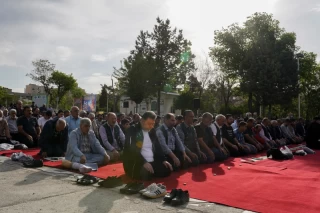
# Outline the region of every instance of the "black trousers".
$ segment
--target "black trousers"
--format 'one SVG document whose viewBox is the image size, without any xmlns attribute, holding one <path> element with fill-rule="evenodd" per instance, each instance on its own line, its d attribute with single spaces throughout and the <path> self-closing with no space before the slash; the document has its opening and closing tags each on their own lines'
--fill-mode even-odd
<svg viewBox="0 0 320 213">
<path fill-rule="evenodd" d="M 26 145 L 28 148 L 32 148 L 37 147 L 38 143 L 38 137 L 36 136 L 32 136 L 33 140 L 34 141 L 30 141 L 26 136 L 20 134 L 19 138 L 19 142 Z"/>
<path fill-rule="evenodd" d="M 44 152 L 46 152 L 48 157 L 60 157 L 64 156 L 65 151 L 63 150 L 63 146 L 60 144 L 51 144 L 47 145 L 46 149 L 41 149 L 41 153 Z"/>
<path fill-rule="evenodd" d="M 229 152 L 231 157 L 237 157 L 246 155 L 246 153 L 243 149 L 238 146 L 237 145 L 238 149 L 238 150 L 230 146 L 227 146 L 227 148 Z"/>
<path fill-rule="evenodd" d="M 168 155 L 166 155 L 166 158 L 168 162 L 172 165 L 174 171 L 181 169 L 179 168 L 185 169 L 189 167 L 188 162 L 184 160 L 183 153 L 179 151 L 173 150 L 175 151 L 172 151 L 177 158 L 179 159 L 180 163 L 180 167 L 176 167 L 174 164 L 174 162 L 172 158 Z"/>
<path fill-rule="evenodd" d="M 10 133 L 10 134 L 12 138 L 12 140 L 19 141 L 20 137 L 19 139 L 19 133 Z"/>
<path fill-rule="evenodd" d="M 152 174 L 146 170 L 143 166 L 144 163 L 142 162 L 136 162 L 133 166 L 132 163 L 128 163 L 130 164 L 124 162 L 124 168 L 126 175 L 134 179 L 141 180 L 150 180 L 154 177 L 166 177 L 170 175 L 171 173 L 171 171 L 168 167 L 167 169 L 163 163 L 164 162 L 159 161 L 155 159 L 156 160 L 152 162 L 148 162 L 152 165 L 154 172 L 154 174 Z"/>
</svg>

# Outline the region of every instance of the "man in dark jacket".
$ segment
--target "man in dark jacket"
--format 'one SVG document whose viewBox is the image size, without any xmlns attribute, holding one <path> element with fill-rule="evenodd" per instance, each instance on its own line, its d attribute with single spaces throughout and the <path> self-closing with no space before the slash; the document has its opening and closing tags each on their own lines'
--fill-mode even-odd
<svg viewBox="0 0 320 213">
<path fill-rule="evenodd" d="M 307 131 L 306 142 L 308 147 L 312 149 L 320 149 L 320 117 L 318 116 L 316 117 L 315 117 L 313 122 L 310 125 Z"/>
<path fill-rule="evenodd" d="M 297 129 L 295 131 L 296 135 L 297 135 L 304 139 L 306 135 L 305 127 L 305 123 L 303 118 L 299 118 L 299 119 L 296 124 L 295 128 Z"/>
<path fill-rule="evenodd" d="M 169 176 L 172 170 L 172 165 L 166 161 L 164 152 L 163 151 L 158 140 L 154 127 L 156 116 L 155 112 L 145 112 L 139 124 L 130 127 L 127 132 L 123 154 L 123 163 L 125 172 L 130 178 L 137 179 L 148 180 L 154 177 L 165 177 Z"/>
<path fill-rule="evenodd" d="M 41 148 L 41 151 L 42 157 L 58 157 L 65 156 L 68 140 L 68 127 L 65 120 L 60 118 L 55 118 L 54 120 L 50 120 L 46 122 L 41 133 L 39 140 L 39 144 Z"/>
</svg>

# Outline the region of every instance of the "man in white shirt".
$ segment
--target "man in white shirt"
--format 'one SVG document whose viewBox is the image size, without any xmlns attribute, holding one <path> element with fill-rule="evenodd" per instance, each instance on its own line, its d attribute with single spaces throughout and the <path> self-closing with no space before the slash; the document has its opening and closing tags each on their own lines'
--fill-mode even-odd
<svg viewBox="0 0 320 213">
<path fill-rule="evenodd" d="M 154 127 L 156 116 L 155 112 L 146 112 L 142 117 L 140 123 L 131 127 L 127 130 L 123 154 L 123 164 L 125 172 L 130 178 L 137 179 L 148 180 L 154 177 L 168 177 L 173 169 L 171 164 L 165 160 L 165 156 L 156 134 Z"/>
<path fill-rule="evenodd" d="M 212 150 L 214 152 L 216 161 L 222 161 L 226 160 L 229 156 L 230 155 L 227 148 L 225 146 L 223 142 L 222 135 L 222 131 L 221 129 L 225 122 L 226 118 L 224 115 L 220 114 L 215 117 L 215 122 L 211 124 L 210 128 L 211 127 L 213 135 L 213 140 L 216 147 Z"/>
<path fill-rule="evenodd" d="M 38 124 L 42 130 L 44 126 L 47 121 L 52 119 L 52 111 L 46 111 L 45 115 L 44 116 L 39 118 L 38 120 Z"/>
</svg>

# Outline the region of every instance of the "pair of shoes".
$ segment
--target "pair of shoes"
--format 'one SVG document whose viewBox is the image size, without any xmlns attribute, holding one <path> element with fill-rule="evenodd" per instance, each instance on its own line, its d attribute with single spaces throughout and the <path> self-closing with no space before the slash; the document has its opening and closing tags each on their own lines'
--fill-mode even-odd
<svg viewBox="0 0 320 213">
<path fill-rule="evenodd" d="M 135 194 L 139 193 L 139 191 L 145 188 L 143 183 L 135 182 L 131 182 L 133 183 L 129 183 L 124 187 L 120 189 L 120 193 L 125 194 Z"/>
<path fill-rule="evenodd" d="M 163 201 L 166 203 L 170 203 L 175 206 L 180 205 L 182 205 L 188 202 L 189 202 L 189 193 L 188 191 L 184 191 L 181 189 L 172 189 L 172 191 L 164 197 Z"/>
<path fill-rule="evenodd" d="M 166 186 L 160 184 L 153 183 L 146 188 L 140 191 L 139 193 L 143 196 L 147 198 L 151 198 L 153 199 L 165 196 L 166 194 Z"/>
<path fill-rule="evenodd" d="M 84 185 L 90 185 L 98 182 L 99 180 L 99 178 L 93 176 L 87 175 L 82 176 L 81 178 L 77 178 L 77 184 Z"/>
<path fill-rule="evenodd" d="M 29 168 L 33 168 L 42 167 L 43 165 L 43 161 L 41 160 L 37 160 L 33 159 L 33 160 L 24 161 L 23 164 L 24 167 Z"/>
<path fill-rule="evenodd" d="M 107 188 L 113 188 L 119 186 L 121 186 L 123 184 L 120 177 L 114 176 L 110 176 L 112 177 L 109 177 L 106 179 L 98 183 L 99 186 Z"/>
</svg>

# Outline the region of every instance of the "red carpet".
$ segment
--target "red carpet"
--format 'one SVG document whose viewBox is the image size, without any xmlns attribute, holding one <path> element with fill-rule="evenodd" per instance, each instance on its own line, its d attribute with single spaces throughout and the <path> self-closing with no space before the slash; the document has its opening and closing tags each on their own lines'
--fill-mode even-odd
<svg viewBox="0 0 320 213">
<path fill-rule="evenodd" d="M 124 171 L 122 163 L 118 163 L 114 164 L 111 164 L 107 166 L 101 167 L 97 170 L 99 171 L 94 171 L 88 174 L 101 178 L 106 178 L 109 176 L 120 176 L 124 175 Z M 12 153 L 17 152 L 22 152 L 28 155 L 30 155 L 34 158 L 36 159 L 40 159 L 40 156 L 36 155 L 39 153 L 40 149 L 36 148 L 37 149 L 20 150 L 16 150 L 0 151 L 0 155 L 4 155 L 8 157 L 10 157 Z M 53 161 L 55 162 L 44 160 L 43 162 L 45 166 L 52 167 L 56 168 L 63 169 L 61 166 L 61 161 Z M 76 170 L 71 170 L 74 172 L 76 172 Z"/>
<path fill-rule="evenodd" d="M 241 163 L 239 158 L 231 159 L 221 164 L 204 165 L 184 171 L 173 173 L 170 177 L 162 179 L 154 180 L 157 182 L 162 182 L 166 185 L 168 190 L 175 188 L 181 188 L 189 191 L 192 198 L 194 198 L 259 212 L 270 212 L 274 213 L 291 212 L 304 212 L 313 213 L 320 212 L 320 181 L 320 173 L 318 172 L 320 167 L 320 153 L 315 155 L 310 155 L 302 157 L 297 157 L 293 160 L 280 162 L 271 160 L 265 160 L 251 164 L 247 163 Z M 90 174 L 102 178 L 110 176 L 123 175 L 124 173 L 121 163 L 100 167 L 97 172 L 93 172 Z M 60 162 L 50 162 L 46 161 L 44 165 L 54 167 L 60 167 Z M 24 152 L 31 155 L 36 155 L 39 150 L 29 150 Z"/>
</svg>

